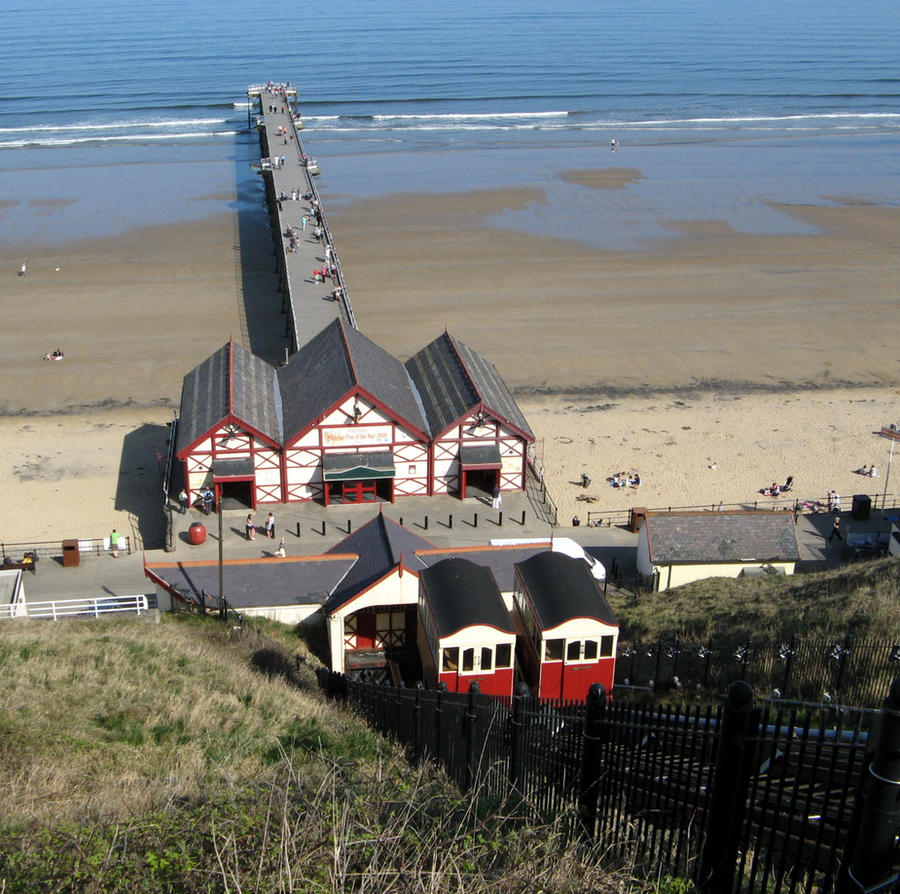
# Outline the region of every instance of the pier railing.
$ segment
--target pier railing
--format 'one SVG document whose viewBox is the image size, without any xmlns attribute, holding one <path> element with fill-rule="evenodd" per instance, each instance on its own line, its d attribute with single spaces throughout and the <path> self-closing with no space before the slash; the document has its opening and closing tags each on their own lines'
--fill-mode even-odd
<svg viewBox="0 0 900 894">
<path fill-rule="evenodd" d="M 0 605 L 0 620 L 19 619 L 24 618 L 58 620 L 69 617 L 91 617 L 95 618 L 112 613 L 126 613 L 141 614 L 149 609 L 147 597 L 143 594 L 125 596 L 106 596 L 90 598 L 66 599 L 47 601 L 22 601 L 6 605 Z"/>
</svg>

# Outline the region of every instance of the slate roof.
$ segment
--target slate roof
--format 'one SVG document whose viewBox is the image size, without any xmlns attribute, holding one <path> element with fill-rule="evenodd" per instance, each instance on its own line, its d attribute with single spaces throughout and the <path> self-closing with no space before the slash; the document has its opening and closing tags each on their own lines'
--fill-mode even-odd
<svg viewBox="0 0 900 894">
<path fill-rule="evenodd" d="M 280 395 L 284 409 L 284 437 L 286 443 L 308 428 L 331 407 L 358 386 L 367 392 L 402 419 L 423 433 L 427 433 L 427 422 L 413 383 L 402 363 L 379 347 L 357 330 L 336 319 L 304 345 L 279 372 Z"/>
<path fill-rule="evenodd" d="M 590 618 L 609 625 L 617 626 L 617 622 L 600 588 L 583 559 L 574 558 L 561 553 L 544 551 L 523 562 L 517 563 L 516 568 L 538 617 L 542 629 L 548 630 L 575 618 Z"/>
<path fill-rule="evenodd" d="M 445 332 L 406 362 L 406 367 L 416 386 L 425 408 L 432 438 L 440 435 L 461 418 L 477 407 L 483 406 L 488 412 L 517 429 L 529 440 L 534 440 L 534 436 L 523 414 L 494 366 L 462 342 Z"/>
<path fill-rule="evenodd" d="M 277 444 L 281 442 L 281 409 L 274 367 L 231 340 L 184 377 L 176 449 L 179 453 L 203 437 L 229 416 L 233 417 Z"/>
<path fill-rule="evenodd" d="M 510 634 L 515 632 L 510 616 L 505 606 L 497 584 L 490 569 L 462 558 L 447 558 L 420 573 L 420 586 L 435 623 L 435 627 L 439 638 L 450 636 L 467 627 L 479 625 L 489 626 Z"/>
<path fill-rule="evenodd" d="M 325 606 L 326 613 L 331 614 L 360 592 L 370 586 L 398 566 L 402 558 L 405 567 L 415 571 L 428 566 L 416 556 L 416 550 L 432 548 L 432 544 L 395 522 L 380 514 L 324 553 L 354 554 L 359 557 L 335 587 Z"/>
<path fill-rule="evenodd" d="M 651 563 L 660 565 L 781 561 L 799 561 L 799 552 L 792 514 L 785 512 L 762 511 L 757 512 L 721 513 L 649 514 L 646 521 Z"/>
<path fill-rule="evenodd" d="M 256 607 L 285 607 L 301 604 L 324 604 L 328 594 L 346 574 L 355 561 L 354 557 L 342 555 L 278 559 L 236 560 L 224 562 L 224 578 L 225 596 L 228 603 L 237 609 Z M 218 561 L 150 564 L 149 569 L 185 593 L 199 594 L 202 590 L 217 596 L 219 590 Z"/>
<path fill-rule="evenodd" d="M 437 548 L 418 552 L 416 556 L 430 567 L 447 558 L 455 557 L 464 558 L 490 569 L 502 594 L 513 591 L 515 582 L 515 565 L 547 550 L 547 545 L 533 544 L 532 545 L 467 547 L 453 548 Z"/>
</svg>

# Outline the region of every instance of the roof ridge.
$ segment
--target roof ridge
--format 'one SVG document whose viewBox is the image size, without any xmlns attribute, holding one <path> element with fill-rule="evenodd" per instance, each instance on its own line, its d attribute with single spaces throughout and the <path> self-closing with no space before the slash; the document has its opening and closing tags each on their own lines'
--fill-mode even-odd
<svg viewBox="0 0 900 894">
<path fill-rule="evenodd" d="M 469 384 L 477 399 L 477 403 L 481 406 L 484 402 L 484 398 L 469 368 L 465 362 L 457 346 L 456 339 L 447 331 L 443 334 L 448 340 L 455 356 Z"/>
<path fill-rule="evenodd" d="M 352 354 L 347 334 L 344 327 L 344 323 L 342 319 L 338 317 L 337 322 L 339 331 L 345 350 L 347 361 L 349 365 L 352 379 L 357 387 L 360 386 L 360 380 Z"/>
</svg>

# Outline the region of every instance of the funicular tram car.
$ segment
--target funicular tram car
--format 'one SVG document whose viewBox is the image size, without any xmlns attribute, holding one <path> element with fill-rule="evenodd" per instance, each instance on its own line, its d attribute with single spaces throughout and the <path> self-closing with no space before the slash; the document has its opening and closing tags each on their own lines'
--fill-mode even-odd
<svg viewBox="0 0 900 894">
<path fill-rule="evenodd" d="M 515 565 L 514 618 L 520 635 L 517 657 L 522 675 L 531 687 L 532 693 L 542 699 L 583 700 L 593 682 L 601 682 L 609 693 L 613 689 L 618 624 L 586 562 L 557 552 L 545 551 Z"/>
</svg>

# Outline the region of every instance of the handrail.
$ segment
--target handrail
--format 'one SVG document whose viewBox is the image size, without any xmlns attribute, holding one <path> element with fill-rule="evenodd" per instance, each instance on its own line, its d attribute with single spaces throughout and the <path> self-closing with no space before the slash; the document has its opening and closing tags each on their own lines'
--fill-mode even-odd
<svg viewBox="0 0 900 894">
<path fill-rule="evenodd" d="M 63 540 L 37 541 L 10 543 L 0 543 L 0 558 L 13 557 L 29 552 L 40 558 L 55 558 L 63 555 Z M 109 537 L 99 538 L 74 538 L 67 538 L 78 542 L 79 556 L 84 557 L 89 555 L 100 556 L 110 550 Z M 123 534 L 119 534 L 118 547 L 120 552 L 130 555 L 132 551 L 131 536 Z"/>
<path fill-rule="evenodd" d="M 829 511 L 828 496 L 811 500 L 789 499 L 782 501 L 770 498 L 734 503 L 697 504 L 681 506 L 647 507 L 645 511 L 649 513 L 694 512 L 753 511 L 764 510 L 791 511 L 801 514 L 815 514 Z M 587 525 L 600 527 L 603 522 L 612 522 L 620 519 L 624 523 L 630 519 L 632 507 L 600 510 L 595 509 L 587 511 Z M 879 507 L 880 494 L 870 495 L 863 494 L 871 499 L 871 512 L 899 509 L 900 505 L 900 494 L 886 494 Z M 850 512 L 853 505 L 846 505 L 846 496 L 841 504 L 843 512 Z"/>
<path fill-rule="evenodd" d="M 0 606 L 0 619 L 28 618 L 57 620 L 65 617 L 86 616 L 98 617 L 102 614 L 128 612 L 139 614 L 149 608 L 146 594 L 137 594 L 128 596 L 107 596 L 66 600 L 27 602 L 19 602 Z"/>
</svg>

